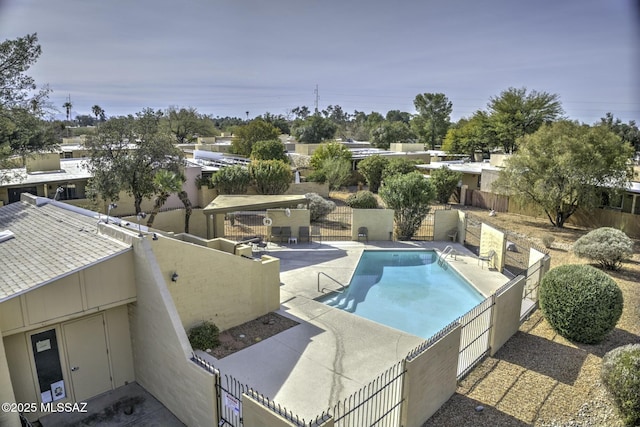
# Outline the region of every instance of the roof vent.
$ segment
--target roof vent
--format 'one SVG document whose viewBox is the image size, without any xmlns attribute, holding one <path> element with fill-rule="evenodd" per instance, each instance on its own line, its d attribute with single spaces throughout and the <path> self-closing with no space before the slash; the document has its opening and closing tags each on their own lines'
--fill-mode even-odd
<svg viewBox="0 0 640 427">
<path fill-rule="evenodd" d="M 12 231 L 8 230 L 3 230 L 5 231 L 0 231 L 0 243 L 11 239 L 15 237 L 14 233 Z"/>
</svg>

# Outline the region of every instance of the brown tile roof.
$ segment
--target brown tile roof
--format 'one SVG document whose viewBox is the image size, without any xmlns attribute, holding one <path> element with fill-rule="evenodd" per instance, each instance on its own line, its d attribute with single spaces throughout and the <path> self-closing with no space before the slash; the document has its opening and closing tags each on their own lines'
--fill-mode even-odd
<svg viewBox="0 0 640 427">
<path fill-rule="evenodd" d="M 0 242 L 0 302 L 95 263 L 131 249 L 127 244 L 97 233 L 97 220 L 50 204 L 36 206 L 27 202 L 16 202 L 0 208 L 0 231 L 9 230 L 14 234 L 13 238 Z"/>
</svg>

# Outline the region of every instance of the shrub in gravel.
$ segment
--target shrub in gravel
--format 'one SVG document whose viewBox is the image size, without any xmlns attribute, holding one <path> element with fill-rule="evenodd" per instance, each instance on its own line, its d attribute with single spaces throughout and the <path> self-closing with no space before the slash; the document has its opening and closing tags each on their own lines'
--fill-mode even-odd
<svg viewBox="0 0 640 427">
<path fill-rule="evenodd" d="M 604 355 L 601 376 L 603 382 L 605 386 L 612 395 L 626 425 L 631 426 L 635 426 L 640 425 L 640 344 L 630 344 L 613 349 Z"/>
<path fill-rule="evenodd" d="M 591 344 L 600 342 L 614 328 L 622 313 L 623 303 L 623 297 L 622 292 L 614 280 L 605 273 L 589 265 L 562 265 L 551 270 L 545 275 L 540 286 L 539 297 L 542 312 L 554 330 L 567 339 L 581 343 Z"/>
<path fill-rule="evenodd" d="M 378 202 L 375 196 L 372 192 L 364 190 L 366 191 L 359 191 L 355 193 L 348 196 L 345 202 L 349 207 L 356 209 L 374 209 L 378 208 Z"/>
<path fill-rule="evenodd" d="M 609 270 L 616 270 L 620 268 L 624 260 L 629 258 L 633 252 L 633 242 L 625 233 L 620 230 L 609 227 L 603 227 L 591 231 L 577 240 L 573 246 L 573 252 L 579 257 L 589 259 L 598 263 L 603 268 Z"/>
<path fill-rule="evenodd" d="M 309 201 L 310 218 L 311 222 L 317 221 L 328 214 L 335 209 L 336 206 L 334 202 L 325 199 L 317 193 L 308 193 L 304 195 Z"/>
<path fill-rule="evenodd" d="M 219 328 L 211 322 L 203 321 L 202 323 L 191 328 L 188 332 L 188 338 L 193 349 L 198 349 L 203 350 L 212 349 L 219 345 Z"/>
<path fill-rule="evenodd" d="M 555 240 L 555 237 L 551 234 L 547 233 L 543 235 L 541 239 L 543 244 L 545 247 L 546 248 L 551 248 L 552 245 Z"/>
</svg>

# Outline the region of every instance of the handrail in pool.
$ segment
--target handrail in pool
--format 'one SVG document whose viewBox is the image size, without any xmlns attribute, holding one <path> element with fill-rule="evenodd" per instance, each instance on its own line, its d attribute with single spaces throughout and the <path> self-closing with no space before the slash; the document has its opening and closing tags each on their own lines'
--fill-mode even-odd
<svg viewBox="0 0 640 427">
<path fill-rule="evenodd" d="M 451 245 L 447 245 L 443 251 L 443 252 L 439 254 L 438 259 L 437 263 L 441 266 L 443 266 L 444 262 L 447 259 L 445 258 L 453 253 L 455 254 L 454 249 Z"/>
<path fill-rule="evenodd" d="M 323 292 L 325 288 L 320 289 L 320 275 L 323 275 L 330 279 L 334 282 L 341 286 L 342 290 L 337 290 L 329 289 L 340 293 L 343 293 L 346 288 L 343 284 L 327 274 L 323 272 L 319 272 L 317 276 L 317 291 L 319 292 Z"/>
</svg>

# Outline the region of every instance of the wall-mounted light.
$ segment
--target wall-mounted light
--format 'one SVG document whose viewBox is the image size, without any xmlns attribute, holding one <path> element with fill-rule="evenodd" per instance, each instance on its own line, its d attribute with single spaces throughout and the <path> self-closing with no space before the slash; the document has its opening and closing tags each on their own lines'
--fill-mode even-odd
<svg viewBox="0 0 640 427">
<path fill-rule="evenodd" d="M 179 275 L 178 276 L 177 272 L 173 272 L 171 276 L 171 281 L 173 282 L 177 282 Z"/>
</svg>

